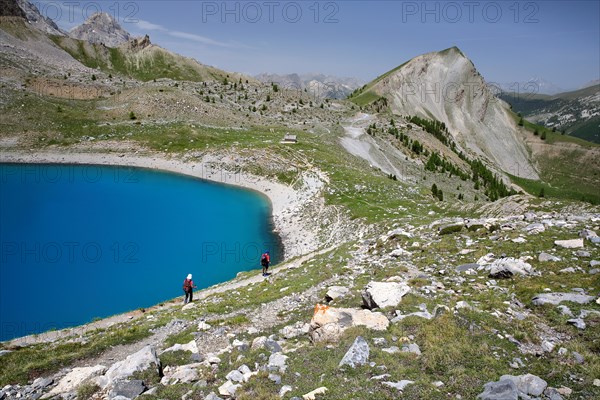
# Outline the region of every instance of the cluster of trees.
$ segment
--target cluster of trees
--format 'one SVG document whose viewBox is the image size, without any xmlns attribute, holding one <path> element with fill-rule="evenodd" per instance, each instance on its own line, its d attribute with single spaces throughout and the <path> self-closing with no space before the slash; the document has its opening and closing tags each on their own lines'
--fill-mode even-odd
<svg viewBox="0 0 600 400">
<path fill-rule="evenodd" d="M 469 178 L 469 174 L 463 171 L 454 164 L 442 157 L 436 152 L 432 152 L 424 168 L 429 171 L 445 173 L 448 172 L 451 176 L 455 175 L 460 177 L 464 182 Z"/>
<path fill-rule="evenodd" d="M 439 201 L 443 201 L 443 193 L 442 189 L 439 189 L 435 183 L 432 186 L 431 190 L 433 197 L 438 199 Z"/>
<path fill-rule="evenodd" d="M 407 119 L 411 122 L 423 128 L 426 132 L 430 133 L 444 144 L 444 145 L 449 146 L 451 142 L 449 138 L 449 132 L 444 122 L 442 122 L 435 120 L 430 120 L 425 118 L 421 118 L 417 116 L 412 116 Z"/>
<path fill-rule="evenodd" d="M 485 194 L 491 201 L 495 201 L 501 198 L 516 194 L 515 190 L 509 190 L 500 178 L 489 170 L 480 160 L 469 160 L 473 174 L 472 179 L 475 184 L 476 190 L 479 186 L 479 182 L 480 180 L 485 188 Z"/>
</svg>

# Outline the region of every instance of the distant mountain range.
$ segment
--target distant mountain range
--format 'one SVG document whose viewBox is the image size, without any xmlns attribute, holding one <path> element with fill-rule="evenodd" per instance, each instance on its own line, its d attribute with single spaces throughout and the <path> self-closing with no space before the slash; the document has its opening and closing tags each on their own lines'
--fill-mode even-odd
<svg viewBox="0 0 600 400">
<path fill-rule="evenodd" d="M 340 77 L 316 73 L 299 74 L 295 73 L 281 75 L 281 74 L 262 73 L 254 76 L 256 79 L 265 83 L 276 83 L 280 86 L 286 88 L 300 90 L 305 90 L 315 96 L 321 98 L 329 98 L 340 99 L 345 98 L 356 89 L 365 83 L 357 78 L 347 77 Z"/>
<path fill-rule="evenodd" d="M 527 120 L 540 124 L 552 129 L 593 142 L 600 143 L 600 84 L 596 84 L 579 90 L 557 94 L 552 96 L 540 94 L 527 94 L 512 92 L 506 92 L 499 95 L 500 98 L 511 104 L 513 111 L 520 113 Z"/>
</svg>

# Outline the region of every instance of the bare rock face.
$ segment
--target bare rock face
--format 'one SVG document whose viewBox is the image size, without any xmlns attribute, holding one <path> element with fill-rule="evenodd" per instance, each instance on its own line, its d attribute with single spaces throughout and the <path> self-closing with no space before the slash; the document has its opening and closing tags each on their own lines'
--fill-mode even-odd
<svg viewBox="0 0 600 400">
<path fill-rule="evenodd" d="M 106 13 L 95 13 L 88 18 L 84 23 L 72 29 L 68 34 L 73 38 L 87 41 L 91 43 L 101 43 L 108 47 L 117 47 L 120 45 L 129 41 L 131 37 L 129 33 L 122 28 L 118 22 L 110 15 Z"/>
<path fill-rule="evenodd" d="M 24 17 L 28 21 L 30 25 L 39 30 L 48 34 L 55 35 L 64 36 L 65 34 L 55 23 L 53 20 L 47 17 L 43 16 L 35 5 L 27 0 L 9 0 L 8 3 L 17 3 L 22 13 L 20 16 Z M 1 8 L 0 13 L 2 13 Z"/>
<path fill-rule="evenodd" d="M 142 50 L 147 47 L 151 45 L 151 43 L 150 39 L 148 35 L 143 36 L 145 37 L 141 37 L 133 38 L 128 41 L 126 46 L 128 50 L 130 50 L 134 52 Z"/>
</svg>

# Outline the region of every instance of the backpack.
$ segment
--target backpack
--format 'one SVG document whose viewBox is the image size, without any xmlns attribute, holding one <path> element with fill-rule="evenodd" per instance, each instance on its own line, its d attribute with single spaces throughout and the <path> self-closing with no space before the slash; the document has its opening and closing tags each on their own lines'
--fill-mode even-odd
<svg viewBox="0 0 600 400">
<path fill-rule="evenodd" d="M 191 281 L 187 279 L 185 279 L 183 285 L 183 290 L 186 292 L 190 291 L 191 287 Z"/>
<path fill-rule="evenodd" d="M 266 253 L 262 255 L 261 260 L 261 265 L 266 266 L 268 265 L 268 257 Z"/>
</svg>

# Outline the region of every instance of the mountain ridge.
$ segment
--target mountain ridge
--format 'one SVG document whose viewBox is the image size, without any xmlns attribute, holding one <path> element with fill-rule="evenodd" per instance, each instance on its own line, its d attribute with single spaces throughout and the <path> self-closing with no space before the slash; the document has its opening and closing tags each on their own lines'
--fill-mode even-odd
<svg viewBox="0 0 600 400">
<path fill-rule="evenodd" d="M 413 115 L 433 119 L 444 123 L 458 144 L 464 149 L 485 157 L 506 172 L 515 175 L 537 179 L 538 175 L 522 142 L 521 135 L 508 106 L 502 101 L 496 98 L 472 62 L 455 46 L 438 52 L 433 52 L 418 56 L 379 77 L 359 90 L 350 100 L 360 105 L 369 104 L 384 96 L 392 112 L 402 115 Z"/>
</svg>

